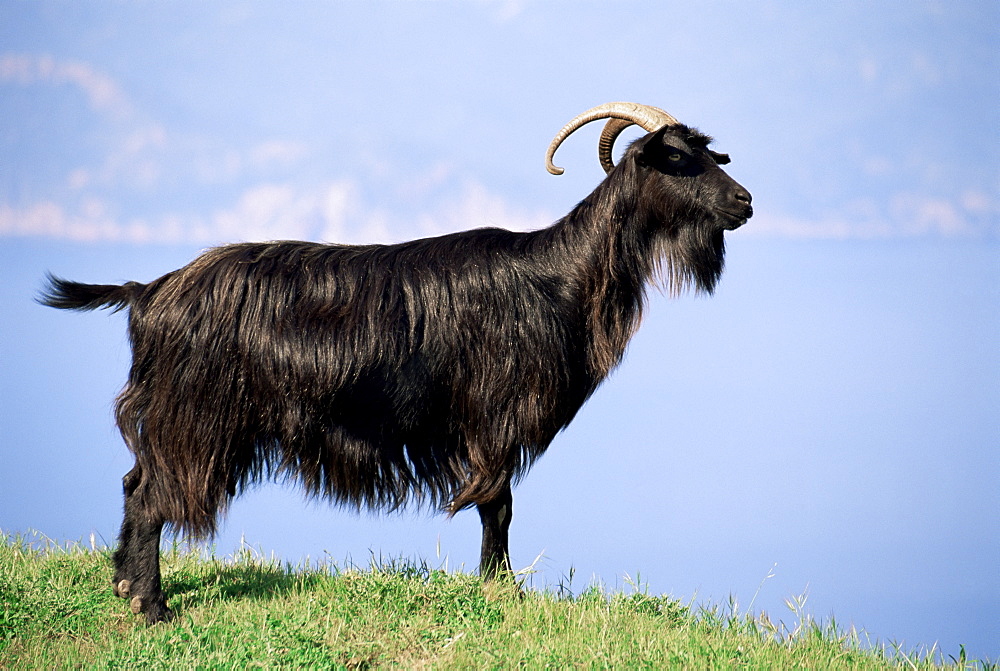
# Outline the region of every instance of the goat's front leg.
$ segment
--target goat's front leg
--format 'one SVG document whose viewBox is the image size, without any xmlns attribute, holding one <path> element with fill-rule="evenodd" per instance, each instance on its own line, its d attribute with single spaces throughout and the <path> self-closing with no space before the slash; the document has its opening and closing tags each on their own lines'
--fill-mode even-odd
<svg viewBox="0 0 1000 671">
<path fill-rule="evenodd" d="M 509 550 L 508 532 L 512 516 L 512 494 L 509 483 L 496 498 L 490 501 L 477 504 L 483 530 L 480 569 L 480 575 L 488 582 L 505 575 L 509 577 L 512 573 Z"/>
</svg>

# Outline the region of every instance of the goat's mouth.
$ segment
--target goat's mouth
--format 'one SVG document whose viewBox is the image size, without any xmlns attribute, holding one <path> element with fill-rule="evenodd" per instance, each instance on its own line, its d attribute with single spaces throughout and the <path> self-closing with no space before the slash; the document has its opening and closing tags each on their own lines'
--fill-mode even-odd
<svg viewBox="0 0 1000 671">
<path fill-rule="evenodd" d="M 737 212 L 721 209 L 716 210 L 723 221 L 723 226 L 725 230 L 734 230 L 744 225 L 753 214 L 752 208 L 748 206 L 741 212 Z"/>
</svg>

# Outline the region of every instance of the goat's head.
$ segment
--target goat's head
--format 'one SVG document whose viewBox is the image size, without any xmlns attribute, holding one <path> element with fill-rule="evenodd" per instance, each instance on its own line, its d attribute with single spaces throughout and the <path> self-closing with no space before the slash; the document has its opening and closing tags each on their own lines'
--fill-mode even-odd
<svg viewBox="0 0 1000 671">
<path fill-rule="evenodd" d="M 633 124 L 642 127 L 648 134 L 634 142 L 625 155 L 625 160 L 635 163 L 638 169 L 647 173 L 641 177 L 644 191 L 653 195 L 652 202 L 660 202 L 674 212 L 688 212 L 691 220 L 703 222 L 723 230 L 733 230 L 744 224 L 753 213 L 750 193 L 718 166 L 730 163 L 728 155 L 709 150 L 711 138 L 683 124 L 659 108 L 627 103 L 609 103 L 591 109 L 577 116 L 558 133 L 550 145 L 546 157 L 547 168 L 551 174 L 562 174 L 563 170 L 552 163 L 555 150 L 573 132 L 584 124 L 600 119 L 608 119 L 599 142 L 599 159 L 606 172 L 610 174 L 615 168 L 612 158 L 612 151 L 615 141 L 622 131 Z M 665 198 L 655 198 L 660 192 Z"/>
<path fill-rule="evenodd" d="M 599 141 L 599 159 L 609 177 L 596 193 L 609 194 L 614 201 L 627 193 L 631 199 L 628 206 L 635 229 L 652 245 L 654 274 L 675 294 L 690 286 L 709 293 L 714 290 L 724 265 L 724 232 L 742 226 L 753 213 L 750 194 L 718 166 L 729 163 L 729 156 L 709 150 L 711 138 L 681 123 L 661 109 L 630 103 L 609 103 L 584 112 L 568 123 L 554 138 L 547 152 L 547 169 L 555 175 L 563 172 L 551 160 L 562 141 L 582 125 L 598 119 L 609 119 Z M 642 127 L 648 133 L 631 144 L 618 167 L 611 161 L 614 142 L 624 129 L 634 124 Z"/>
</svg>

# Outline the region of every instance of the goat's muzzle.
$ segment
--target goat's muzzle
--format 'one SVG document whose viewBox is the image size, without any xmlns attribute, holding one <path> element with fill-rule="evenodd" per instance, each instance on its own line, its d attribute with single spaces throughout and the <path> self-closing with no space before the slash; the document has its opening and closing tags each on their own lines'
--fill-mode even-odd
<svg viewBox="0 0 1000 671">
<path fill-rule="evenodd" d="M 745 224 L 749 218 L 753 217 L 752 198 L 750 193 L 741 187 L 732 193 L 729 204 L 724 208 L 720 208 L 719 212 L 722 216 L 725 222 L 724 227 L 727 230 L 734 230 Z"/>
</svg>

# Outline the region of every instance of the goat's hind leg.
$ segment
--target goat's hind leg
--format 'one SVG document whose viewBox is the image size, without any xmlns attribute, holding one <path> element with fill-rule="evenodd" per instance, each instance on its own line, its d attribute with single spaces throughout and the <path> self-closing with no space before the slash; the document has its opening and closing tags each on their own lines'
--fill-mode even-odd
<svg viewBox="0 0 1000 671">
<path fill-rule="evenodd" d="M 130 606 L 133 614 L 145 613 L 148 624 L 172 620 L 173 614 L 166 605 L 166 598 L 162 591 L 161 581 L 159 547 L 163 523 L 144 520 L 138 525 L 135 535 L 136 546 L 133 553 L 134 577 L 130 585 Z"/>
<path fill-rule="evenodd" d="M 150 515 L 140 500 L 141 467 L 137 464 L 123 479 L 125 494 L 125 511 L 118 547 L 113 557 L 115 569 L 113 588 L 117 597 L 129 598 L 132 611 L 137 614 L 141 612 L 146 614 L 147 621 L 151 624 L 172 619 L 173 615 L 166 605 L 165 597 L 162 591 L 159 560 L 159 546 L 163 522 Z"/>
<path fill-rule="evenodd" d="M 136 529 L 136 520 L 135 501 L 130 502 L 141 479 L 141 468 L 137 463 L 123 478 L 124 508 L 124 516 L 119 537 L 118 547 L 113 555 L 114 573 L 112 584 L 115 596 L 129 599 L 132 579 L 132 561 L 131 556 L 133 549 L 138 543 L 134 538 Z"/>
</svg>

